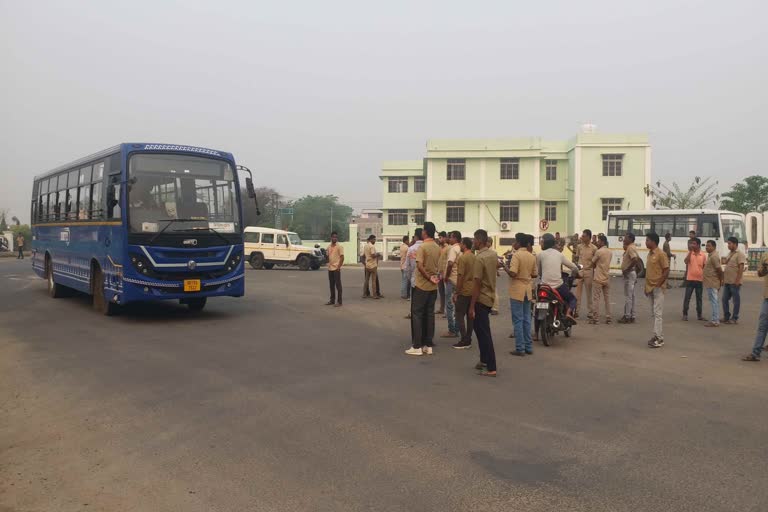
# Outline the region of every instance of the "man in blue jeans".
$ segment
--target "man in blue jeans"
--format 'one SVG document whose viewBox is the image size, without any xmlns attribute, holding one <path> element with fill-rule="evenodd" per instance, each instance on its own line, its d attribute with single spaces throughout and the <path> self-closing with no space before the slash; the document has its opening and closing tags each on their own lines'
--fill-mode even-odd
<svg viewBox="0 0 768 512">
<path fill-rule="evenodd" d="M 509 266 L 504 269 L 509 276 L 509 288 L 510 306 L 514 330 L 516 350 L 510 353 L 520 357 L 533 354 L 533 349 L 531 331 L 531 302 L 533 295 L 531 283 L 532 279 L 538 276 L 535 256 L 526 250 L 527 235 L 523 233 L 517 233 L 513 245 L 514 250 Z"/>
<path fill-rule="evenodd" d="M 448 246 L 446 259 L 447 259 L 445 275 L 443 277 L 446 298 L 445 307 L 445 314 L 449 330 L 441 335 L 442 338 L 459 338 L 459 330 L 455 315 L 455 304 L 452 299 L 454 290 L 457 284 L 458 278 L 458 267 L 457 262 L 458 258 L 461 254 L 461 248 L 460 243 L 462 237 L 460 231 L 453 231 L 449 233 L 447 241 Z"/>
<path fill-rule="evenodd" d="M 758 276 L 763 278 L 764 282 L 763 300 L 758 325 L 756 336 L 752 350 L 752 353 L 743 358 L 744 361 L 750 361 L 755 362 L 759 361 L 761 352 L 766 349 L 765 345 L 768 332 L 768 251 L 763 256 L 760 264 L 758 268 Z"/>
<path fill-rule="evenodd" d="M 738 324 L 740 308 L 740 291 L 747 260 L 745 254 L 738 248 L 739 240 L 735 237 L 729 237 L 727 243 L 730 253 L 725 259 L 723 302 L 724 324 Z M 731 298 L 733 298 L 733 315 L 731 316 L 729 304 Z"/>
</svg>

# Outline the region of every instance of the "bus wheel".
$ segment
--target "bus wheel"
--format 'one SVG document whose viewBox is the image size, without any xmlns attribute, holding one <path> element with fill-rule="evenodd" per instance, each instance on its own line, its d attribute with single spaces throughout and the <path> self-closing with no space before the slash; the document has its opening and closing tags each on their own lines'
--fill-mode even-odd
<svg viewBox="0 0 768 512">
<path fill-rule="evenodd" d="M 206 304 L 207 300 L 207 297 L 188 299 L 185 301 L 190 311 L 197 312 L 202 311 Z"/>
<path fill-rule="evenodd" d="M 106 299 L 104 294 L 105 276 L 100 267 L 96 267 L 93 277 L 92 285 L 93 307 L 95 310 L 106 316 L 110 316 L 116 313 L 117 309 L 117 305 Z"/>
<path fill-rule="evenodd" d="M 250 256 L 249 262 L 253 269 L 262 269 L 264 266 L 264 256 L 259 253 L 255 253 Z"/>
<path fill-rule="evenodd" d="M 48 293 L 51 298 L 61 298 L 65 296 L 65 291 L 62 285 L 58 284 L 54 281 L 54 277 L 51 260 L 48 257 L 46 260 L 46 265 L 47 287 Z"/>
<path fill-rule="evenodd" d="M 297 265 L 298 265 L 300 270 L 305 271 L 309 270 L 310 266 L 310 261 L 309 257 L 303 255 L 299 257 L 297 261 Z"/>
</svg>

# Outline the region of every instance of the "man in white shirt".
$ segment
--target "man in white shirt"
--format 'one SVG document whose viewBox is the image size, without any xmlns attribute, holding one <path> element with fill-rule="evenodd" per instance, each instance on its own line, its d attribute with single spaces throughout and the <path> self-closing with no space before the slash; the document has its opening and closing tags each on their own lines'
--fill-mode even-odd
<svg viewBox="0 0 768 512">
<path fill-rule="evenodd" d="M 423 242 L 423 240 L 421 239 L 423 228 L 415 228 L 414 235 L 414 242 L 408 249 L 406 259 L 406 269 L 408 277 L 408 284 L 411 290 L 411 298 L 412 296 L 412 290 L 415 286 L 416 260 L 416 252 Z M 411 316 L 409 305 L 409 313 L 405 318 L 410 320 Z"/>
<path fill-rule="evenodd" d="M 568 284 L 564 283 L 562 276 L 562 266 L 568 267 L 571 271 L 577 271 L 578 267 L 555 248 L 555 240 L 552 234 L 547 233 L 542 236 L 541 242 L 543 251 L 537 255 L 538 274 L 540 277 L 540 282 L 556 290 L 567 304 L 566 316 L 575 323 L 573 313 L 576 307 L 576 298 L 571 292 Z"/>
</svg>

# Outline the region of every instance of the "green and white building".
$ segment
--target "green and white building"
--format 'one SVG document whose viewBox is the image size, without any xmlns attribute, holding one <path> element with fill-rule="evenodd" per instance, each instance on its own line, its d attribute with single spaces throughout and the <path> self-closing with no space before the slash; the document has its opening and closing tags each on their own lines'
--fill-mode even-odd
<svg viewBox="0 0 768 512">
<path fill-rule="evenodd" d="M 563 237 L 590 227 L 595 233 L 603 231 L 607 212 L 611 210 L 651 208 L 650 199 L 644 191 L 651 181 L 651 150 L 647 136 L 608 134 L 587 132 L 563 142 L 544 141 L 540 138 L 494 139 L 434 139 L 427 142 L 426 156 L 421 160 L 384 162 L 380 176 L 383 188 L 383 235 L 388 247 L 426 220 L 434 222 L 440 231 L 458 230 L 468 237 L 478 228 L 486 229 L 502 247 L 509 246 L 514 233 L 521 231 L 539 236 L 546 232 L 560 232 Z"/>
</svg>

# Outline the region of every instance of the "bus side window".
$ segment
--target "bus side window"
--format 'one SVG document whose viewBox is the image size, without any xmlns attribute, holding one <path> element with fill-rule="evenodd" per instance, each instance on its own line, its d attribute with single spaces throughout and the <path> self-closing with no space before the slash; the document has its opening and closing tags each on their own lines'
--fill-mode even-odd
<svg viewBox="0 0 768 512">
<path fill-rule="evenodd" d="M 697 236 L 701 238 L 719 238 L 720 234 L 719 231 L 719 221 L 717 215 L 702 215 L 700 219 L 699 228 L 697 231 Z"/>
<path fill-rule="evenodd" d="M 697 231 L 698 225 L 698 218 L 694 216 L 677 216 L 675 219 L 675 228 L 673 236 L 678 237 L 688 237 L 690 231 Z"/>
<path fill-rule="evenodd" d="M 109 178 L 109 184 L 107 192 L 107 219 L 121 219 L 121 214 L 122 210 L 120 205 L 121 197 L 120 175 L 111 175 Z"/>
</svg>

